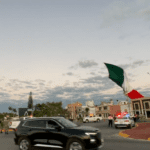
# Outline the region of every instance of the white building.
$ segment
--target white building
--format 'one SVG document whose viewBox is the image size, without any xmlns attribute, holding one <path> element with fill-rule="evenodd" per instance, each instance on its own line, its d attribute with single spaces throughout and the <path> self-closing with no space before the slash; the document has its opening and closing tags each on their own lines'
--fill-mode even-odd
<svg viewBox="0 0 150 150">
<path fill-rule="evenodd" d="M 121 112 L 127 112 L 131 114 L 132 116 L 133 114 L 133 112 L 131 103 L 126 102 L 128 101 L 122 100 L 124 101 L 120 101 L 119 100 L 118 105 L 120 105 Z"/>
<path fill-rule="evenodd" d="M 92 99 L 91 101 L 87 101 L 86 103 L 86 107 L 90 108 L 89 109 L 89 115 L 95 116 L 96 115 L 96 111 L 94 101 Z"/>
</svg>

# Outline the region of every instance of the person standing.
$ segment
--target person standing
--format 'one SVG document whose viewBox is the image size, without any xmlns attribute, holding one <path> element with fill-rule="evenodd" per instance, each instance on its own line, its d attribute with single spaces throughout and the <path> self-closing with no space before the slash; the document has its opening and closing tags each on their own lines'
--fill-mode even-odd
<svg viewBox="0 0 150 150">
<path fill-rule="evenodd" d="M 136 122 L 137 118 L 137 114 L 135 114 L 134 118 L 134 122 Z"/>
<path fill-rule="evenodd" d="M 4 126 L 4 125 L 2 120 L 0 120 L 0 128 L 1 132 L 0 130 L 1 134 Z"/>
<path fill-rule="evenodd" d="M 110 127 L 111 126 L 112 128 L 113 117 L 110 115 L 109 114 L 108 121 L 108 126 Z"/>
</svg>

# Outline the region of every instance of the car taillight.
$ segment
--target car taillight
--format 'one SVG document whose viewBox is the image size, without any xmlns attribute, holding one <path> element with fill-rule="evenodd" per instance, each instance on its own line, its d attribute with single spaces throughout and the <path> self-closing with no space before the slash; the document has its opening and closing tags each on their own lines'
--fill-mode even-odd
<svg viewBox="0 0 150 150">
<path fill-rule="evenodd" d="M 116 119 L 115 122 L 118 122 Z"/>
<path fill-rule="evenodd" d="M 125 120 L 124 122 L 129 122 L 129 120 Z"/>
</svg>

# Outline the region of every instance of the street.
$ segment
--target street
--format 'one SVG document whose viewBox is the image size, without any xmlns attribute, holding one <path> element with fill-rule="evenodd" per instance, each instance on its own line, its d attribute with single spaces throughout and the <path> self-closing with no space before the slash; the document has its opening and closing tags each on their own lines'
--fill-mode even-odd
<svg viewBox="0 0 150 150">
<path fill-rule="evenodd" d="M 99 123 L 82 123 L 79 125 L 90 126 L 95 127 L 100 129 L 102 134 L 102 136 L 104 139 L 104 147 L 100 150 L 149 150 L 150 146 L 150 141 L 139 140 L 129 139 L 122 137 L 118 136 L 119 131 L 124 130 L 124 128 L 120 129 L 115 129 L 115 127 L 108 127 L 108 123 L 106 119 L 105 123 L 104 121 L 100 121 Z M 14 136 L 13 132 L 9 132 L 9 134 L 1 133 L 0 136 L 0 141 L 1 149 L 4 150 L 19 150 L 19 148 L 18 146 L 14 144 Z M 42 149 L 48 150 L 48 148 L 39 148 L 35 147 L 31 149 L 34 150 L 44 150 Z M 54 148 L 50 149 L 53 150 L 54 150 Z M 78 122 L 77 124 L 79 124 Z"/>
</svg>

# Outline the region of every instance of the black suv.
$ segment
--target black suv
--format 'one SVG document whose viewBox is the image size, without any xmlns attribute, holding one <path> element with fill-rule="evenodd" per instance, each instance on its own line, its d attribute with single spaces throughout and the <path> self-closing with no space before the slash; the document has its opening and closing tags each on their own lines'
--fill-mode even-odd
<svg viewBox="0 0 150 150">
<path fill-rule="evenodd" d="M 35 118 L 24 120 L 21 121 L 15 132 L 15 136 L 14 140 L 16 145 L 19 145 L 20 150 L 30 150 L 32 146 L 46 147 L 57 148 L 64 148 L 67 150 L 75 150 L 96 149 L 96 150 L 102 147 L 104 142 L 102 138 L 101 137 L 101 133 L 99 129 L 91 127 L 85 126 L 80 126 L 68 120 L 63 117 L 38 117 L 40 118 Z"/>
</svg>

